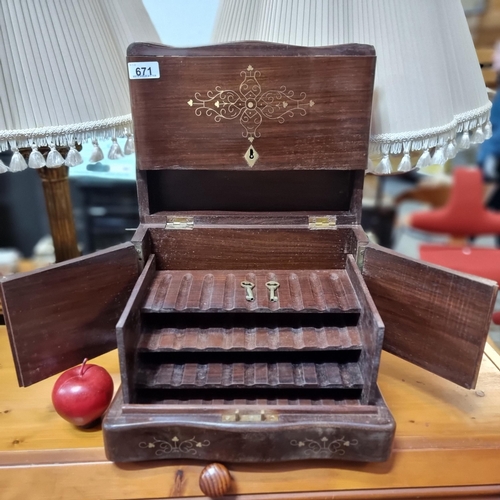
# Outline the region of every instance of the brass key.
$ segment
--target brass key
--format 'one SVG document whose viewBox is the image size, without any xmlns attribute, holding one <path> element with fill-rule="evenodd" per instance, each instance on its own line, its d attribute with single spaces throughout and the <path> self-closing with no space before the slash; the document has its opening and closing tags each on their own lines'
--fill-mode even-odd
<svg viewBox="0 0 500 500">
<path fill-rule="evenodd" d="M 245 297 L 247 301 L 254 301 L 254 296 L 252 290 L 255 286 L 255 284 L 249 281 L 242 281 L 241 283 L 241 287 L 245 288 L 246 293 L 246 297 Z"/>
<path fill-rule="evenodd" d="M 278 301 L 278 297 L 276 293 L 275 293 L 278 288 L 279 288 L 280 284 L 276 281 L 268 281 L 265 285 L 269 290 L 269 297 L 270 301 L 274 302 Z"/>
</svg>

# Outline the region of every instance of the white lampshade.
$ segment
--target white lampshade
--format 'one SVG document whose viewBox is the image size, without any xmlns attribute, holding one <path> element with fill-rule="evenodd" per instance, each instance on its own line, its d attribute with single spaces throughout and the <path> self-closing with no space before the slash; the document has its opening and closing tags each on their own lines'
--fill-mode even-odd
<svg viewBox="0 0 500 500">
<path fill-rule="evenodd" d="M 442 163 L 454 156 L 459 148 L 467 148 L 473 142 L 479 143 L 492 134 L 489 121 L 490 103 L 462 5 L 458 0 L 221 0 L 213 37 L 214 43 L 247 40 L 256 40 L 308 46 L 319 46 L 350 43 L 362 43 L 374 45 L 377 55 L 377 61 L 371 130 L 369 171 L 379 174 L 389 174 Z"/>
<path fill-rule="evenodd" d="M 0 152 L 11 148 L 14 152 L 11 170 L 17 171 L 27 167 L 17 150 L 22 147 L 56 145 L 70 145 L 92 139 L 123 136 L 127 130 L 132 130 L 125 54 L 127 45 L 134 41 L 146 41 L 159 42 L 159 37 L 140 0 L 0 0 Z M 29 166 L 40 167 L 43 160 L 31 162 Z M 0 172 L 7 172 L 7 168 L 0 161 Z"/>
<path fill-rule="evenodd" d="M 123 71 L 127 71 L 125 62 L 127 49 L 130 44 L 134 42 L 145 42 L 160 43 L 161 41 L 151 20 L 148 13 L 143 4 L 142 0 L 100 0 L 99 2 L 103 10 L 105 21 L 111 34 L 114 39 L 118 49 L 123 67 Z M 127 95 L 128 93 L 128 82 L 127 84 Z"/>
</svg>

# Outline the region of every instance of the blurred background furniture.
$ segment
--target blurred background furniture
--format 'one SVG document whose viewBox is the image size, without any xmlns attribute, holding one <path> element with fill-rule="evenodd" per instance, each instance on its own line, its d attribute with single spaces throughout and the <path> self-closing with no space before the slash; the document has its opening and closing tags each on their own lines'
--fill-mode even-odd
<svg viewBox="0 0 500 500">
<path fill-rule="evenodd" d="M 480 169 L 473 167 L 457 167 L 453 173 L 453 182 L 448 201 L 443 207 L 425 211 L 415 212 L 409 217 L 409 225 L 414 228 L 433 233 L 448 235 L 452 238 L 449 244 L 440 245 L 426 244 L 420 246 L 420 256 L 422 260 L 486 278 L 500 282 L 500 249 L 492 248 L 484 248 L 470 245 L 470 238 L 485 235 L 500 235 L 500 213 L 487 209 L 484 202 L 485 188 Z"/>
<path fill-rule="evenodd" d="M 369 236 L 371 240 L 387 248 L 392 248 L 393 240 L 393 228 L 396 217 L 396 208 L 393 198 L 386 194 L 385 184 L 388 178 L 386 177 L 367 174 L 365 177 L 363 193 L 361 223 L 362 227 Z"/>
<path fill-rule="evenodd" d="M 476 167 L 456 167 L 453 171 L 453 182 L 449 196 L 444 206 L 429 211 L 413 213 L 410 219 L 410 223 L 412 227 L 426 231 L 451 235 L 455 238 L 466 238 L 486 234 L 500 234 L 500 213 L 487 209 L 484 202 L 485 190 L 481 171 Z"/>
<path fill-rule="evenodd" d="M 431 178 L 421 178 L 419 183 L 418 183 L 412 188 L 404 191 L 397 196 L 394 201 L 396 205 L 397 205 L 406 201 L 418 201 L 429 205 L 434 208 L 438 208 L 444 206 L 447 202 L 449 198 L 451 189 L 451 185 L 447 180 L 442 178 L 436 181 Z"/>
<path fill-rule="evenodd" d="M 71 193 L 74 206 L 74 215 L 79 243 L 83 254 L 106 248 L 123 242 L 130 241 L 131 233 L 130 229 L 136 229 L 139 220 L 136 187 L 136 176 L 135 153 L 112 161 L 104 159 L 96 163 L 90 163 L 91 155 L 91 148 L 82 149 L 83 164 L 70 169 L 70 181 Z M 102 147 L 106 149 L 112 144 L 111 140 L 101 141 Z M 119 139 L 118 142 L 124 150 L 125 139 Z"/>
<path fill-rule="evenodd" d="M 107 248 L 116 244 L 129 241 L 132 233 L 129 231 L 135 231 L 139 223 L 139 217 L 136 186 L 135 180 L 103 178 L 97 175 L 92 177 L 88 176 L 79 176 L 70 178 L 73 199 L 75 203 L 74 215 L 79 241 L 84 254 Z"/>
</svg>

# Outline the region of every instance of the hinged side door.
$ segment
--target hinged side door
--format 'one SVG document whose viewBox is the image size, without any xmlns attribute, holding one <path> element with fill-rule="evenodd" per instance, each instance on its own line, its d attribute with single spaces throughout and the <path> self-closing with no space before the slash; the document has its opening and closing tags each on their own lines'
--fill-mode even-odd
<svg viewBox="0 0 500 500">
<path fill-rule="evenodd" d="M 116 323 L 139 274 L 137 253 L 130 242 L 111 248 L 31 272 L 6 278 L 0 282 L 3 309 L 20 386 L 28 386 L 81 362 L 85 358 L 92 358 L 116 348 Z"/>
<path fill-rule="evenodd" d="M 466 388 L 474 388 L 477 379 L 497 291 L 497 284 L 489 280 L 465 274 L 409 258 L 374 244 L 367 244 L 361 266 L 366 283 L 385 325 L 384 349 L 398 356 Z"/>
</svg>

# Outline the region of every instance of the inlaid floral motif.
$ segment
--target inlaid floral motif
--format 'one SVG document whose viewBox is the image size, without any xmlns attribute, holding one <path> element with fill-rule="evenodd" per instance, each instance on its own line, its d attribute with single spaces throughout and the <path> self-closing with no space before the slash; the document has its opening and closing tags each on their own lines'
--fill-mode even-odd
<svg viewBox="0 0 500 500">
<path fill-rule="evenodd" d="M 138 443 L 140 448 L 155 450 L 155 455 L 159 457 L 172 454 L 186 454 L 197 455 L 199 448 L 207 447 L 210 446 L 210 441 L 206 440 L 202 441 L 198 441 L 194 438 L 182 440 L 176 436 L 175 436 L 168 440 L 163 440 L 155 438 L 151 441 Z"/>
<path fill-rule="evenodd" d="M 323 437 L 318 440 L 305 439 L 300 441 L 294 440 L 290 441 L 290 446 L 295 446 L 300 448 L 304 448 L 304 455 L 308 456 L 329 457 L 333 455 L 341 456 L 345 454 L 348 447 L 358 445 L 358 440 L 353 439 L 351 440 L 347 440 L 343 437 L 331 440 L 327 437 Z"/>
<path fill-rule="evenodd" d="M 264 119 L 275 120 L 283 124 L 286 117 L 292 117 L 296 114 L 303 116 L 307 114 L 307 109 L 316 104 L 311 100 L 307 100 L 306 93 L 302 91 L 297 97 L 294 91 L 288 90 L 284 85 L 278 90 L 263 91 L 259 82 L 260 72 L 249 65 L 246 70 L 241 71 L 240 75 L 243 79 L 238 91 L 226 89 L 216 85 L 215 90 L 208 90 L 205 97 L 200 92 L 196 92 L 194 98 L 187 101 L 188 105 L 195 108 L 195 115 L 200 116 L 205 115 L 214 118 L 215 122 L 238 119 L 243 129 L 242 136 L 246 138 L 251 142 L 261 136 L 258 130 Z"/>
</svg>

